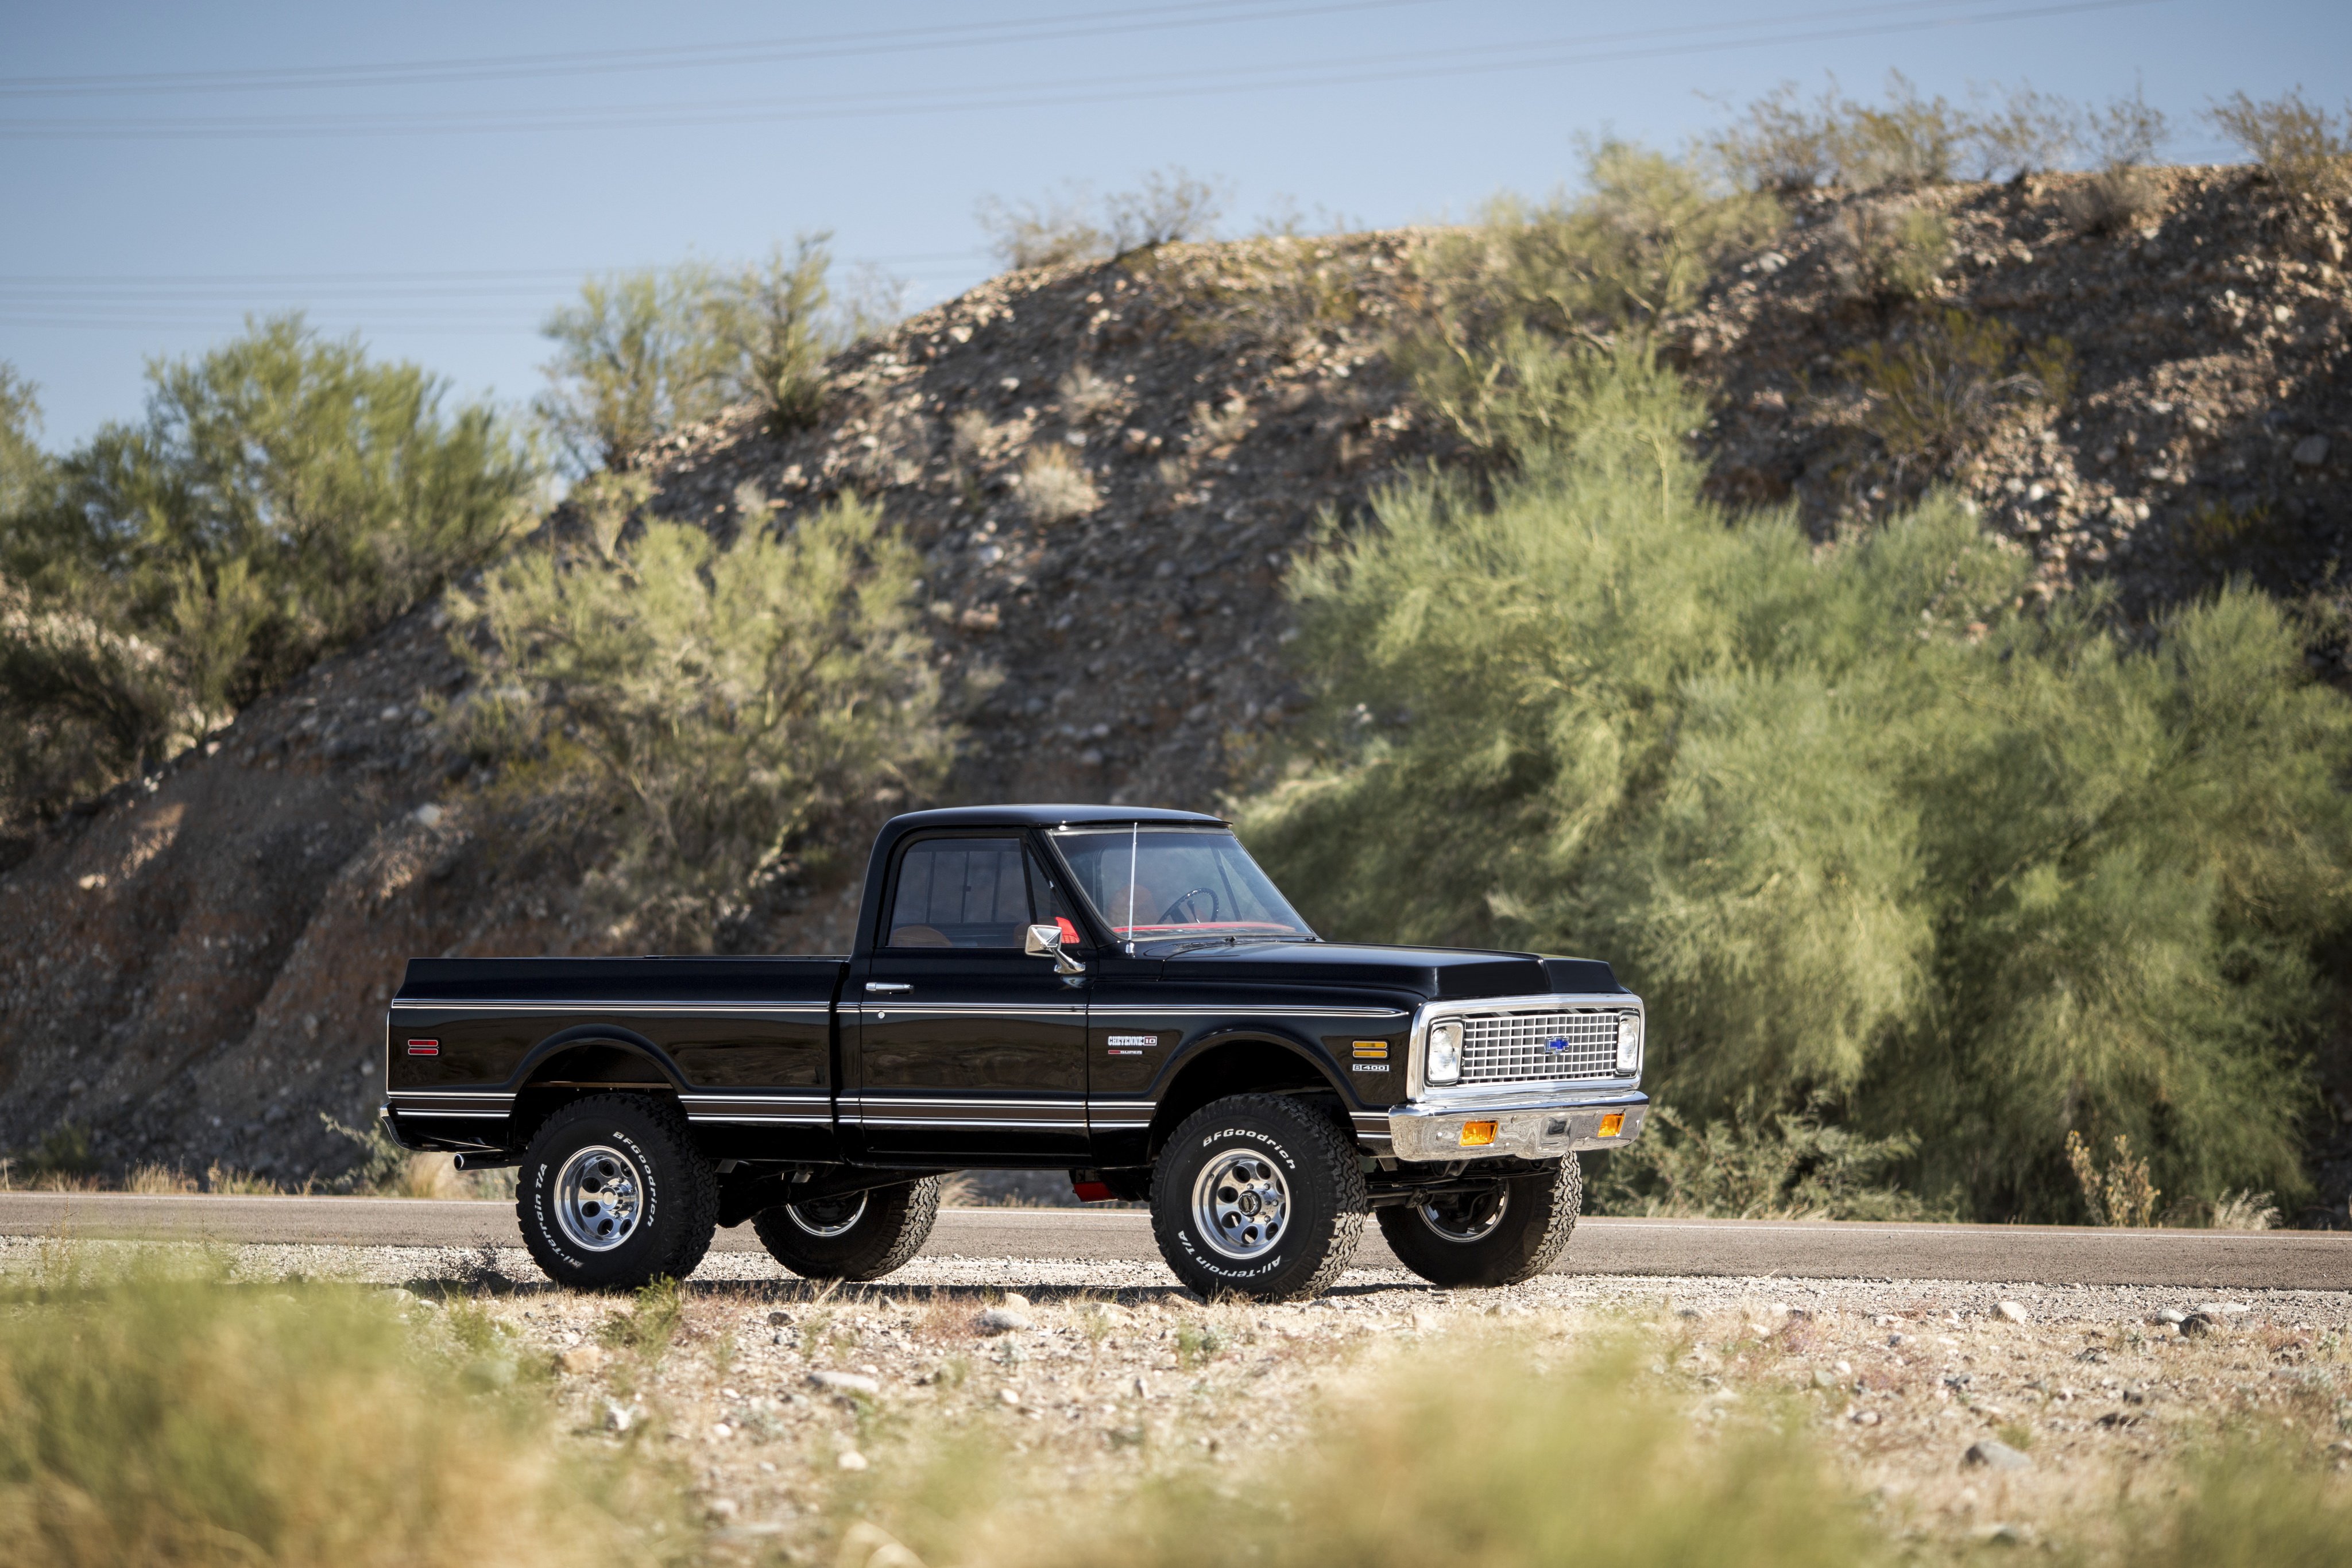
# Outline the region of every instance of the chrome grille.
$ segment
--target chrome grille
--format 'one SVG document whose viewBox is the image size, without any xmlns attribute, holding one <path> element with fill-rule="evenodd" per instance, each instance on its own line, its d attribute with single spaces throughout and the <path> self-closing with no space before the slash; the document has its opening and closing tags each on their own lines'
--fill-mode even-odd
<svg viewBox="0 0 2352 1568">
<path fill-rule="evenodd" d="M 1615 1074 L 1619 1015 L 1613 1012 L 1518 1012 L 1464 1017 L 1463 1083 L 1584 1079 Z"/>
</svg>

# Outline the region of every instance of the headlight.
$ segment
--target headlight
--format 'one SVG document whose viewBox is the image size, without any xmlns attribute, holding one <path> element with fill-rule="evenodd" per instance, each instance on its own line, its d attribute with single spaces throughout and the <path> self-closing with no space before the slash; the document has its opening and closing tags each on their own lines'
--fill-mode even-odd
<svg viewBox="0 0 2352 1568">
<path fill-rule="evenodd" d="M 1448 1020 L 1433 1023 L 1429 1031 L 1423 1073 L 1427 1082 L 1433 1085 L 1453 1084 L 1460 1080 L 1463 1027 L 1460 1022 Z"/>
<path fill-rule="evenodd" d="M 1616 1054 L 1617 1071 L 1626 1075 L 1638 1071 L 1641 1065 L 1643 1040 L 1643 1019 L 1640 1014 L 1622 1014 L 1619 1019 Z"/>
</svg>

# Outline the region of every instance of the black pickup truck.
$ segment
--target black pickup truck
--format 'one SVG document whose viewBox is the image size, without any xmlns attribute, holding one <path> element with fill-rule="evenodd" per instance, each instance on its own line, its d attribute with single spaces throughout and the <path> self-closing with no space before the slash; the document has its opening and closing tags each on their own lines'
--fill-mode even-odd
<svg viewBox="0 0 2352 1568">
<path fill-rule="evenodd" d="M 389 1010 L 384 1124 L 406 1148 L 456 1152 L 467 1168 L 520 1166 L 518 1211 L 526 1244 L 552 1280 L 583 1287 L 624 1287 L 694 1270 L 719 1226 L 751 1222 L 774 1259 L 803 1277 L 873 1280 L 904 1265 L 928 1239 L 944 1176 L 969 1168 L 1067 1167 L 1081 1199 L 1150 1199 L 1158 1244 L 1176 1274 L 1194 1290 L 1283 1300 L 1325 1290 L 1347 1264 L 1370 1213 L 1407 1267 L 1444 1286 L 1513 1283 L 1544 1270 L 1564 1248 L 1581 1202 L 1578 1152 L 1630 1143 L 1643 1126 L 1643 1007 L 1602 962 L 1515 953 L 1340 945 L 1318 939 L 1220 819 L 1185 812 L 1100 807 L 1015 806 L 912 812 L 887 822 L 874 845 L 852 955 L 844 956 L 413 959 Z"/>
</svg>

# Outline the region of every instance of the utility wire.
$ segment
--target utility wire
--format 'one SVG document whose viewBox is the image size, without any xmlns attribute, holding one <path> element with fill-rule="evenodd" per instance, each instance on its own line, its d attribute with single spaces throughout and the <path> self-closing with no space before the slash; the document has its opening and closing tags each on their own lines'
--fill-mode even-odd
<svg viewBox="0 0 2352 1568">
<path fill-rule="evenodd" d="M 1028 83 L 984 93 L 910 98 L 905 92 L 646 105 L 499 114 L 456 111 L 344 119 L 264 116 L 102 120 L 0 120 L 0 140 L 273 139 L 663 129 L 821 120 L 895 118 L 1138 101 L 1466 76 L 1776 47 L 2142 7 L 2168 0 L 2088 0 L 1771 33 L 1761 29 L 1817 18 L 1948 7 L 1968 0 L 1927 0 L 1927 4 L 1866 6 L 1742 22 L 1731 26 L 1754 37 L 1704 37 L 1640 47 L 1594 48 L 1613 41 L 1731 31 L 1711 25 L 1365 57 L 1125 78 Z"/>
<path fill-rule="evenodd" d="M 0 97 L 34 98 L 184 94 L 499 81 L 740 66 L 1055 41 L 1203 26 L 1266 22 L 1427 5 L 1433 0 L 1328 0 L 1323 4 L 1267 8 L 1246 0 L 1218 0 L 1213 4 L 1099 11 L 906 28 L 687 46 L 341 65 L 133 74 L 0 78 Z"/>
</svg>

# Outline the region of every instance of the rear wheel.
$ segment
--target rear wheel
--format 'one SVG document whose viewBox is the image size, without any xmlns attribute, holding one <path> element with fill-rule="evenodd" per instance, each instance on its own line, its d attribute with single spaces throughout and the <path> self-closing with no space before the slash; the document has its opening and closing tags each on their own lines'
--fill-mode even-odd
<svg viewBox="0 0 2352 1568">
<path fill-rule="evenodd" d="M 931 1178 L 832 1197 L 771 1207 L 753 1217 L 754 1230 L 773 1259 L 786 1269 L 805 1278 L 869 1281 L 895 1271 L 918 1255 L 936 1222 L 941 1179 Z"/>
<path fill-rule="evenodd" d="M 1432 1282 L 1449 1287 L 1510 1285 L 1533 1278 L 1555 1263 L 1568 1243 L 1580 1208 L 1580 1166 L 1571 1154 L 1553 1168 L 1502 1181 L 1484 1191 L 1379 1210 L 1379 1224 L 1391 1249 L 1409 1270 Z"/>
<path fill-rule="evenodd" d="M 684 1279 L 700 1263 L 715 1230 L 719 1194 L 713 1172 L 695 1146 L 689 1127 L 675 1103 L 643 1095 L 613 1093 L 593 1096 L 565 1104 L 542 1123 L 530 1142 L 519 1171 L 517 1209 L 524 1242 L 544 1271 L 557 1283 L 584 1289 L 633 1289 L 662 1276 Z"/>
<path fill-rule="evenodd" d="M 1296 1099 L 1246 1093 L 1214 1102 L 1180 1124 L 1154 1167 L 1151 1197 L 1154 1231 L 1163 1256 L 1183 1283 L 1204 1295 L 1232 1292 L 1266 1301 L 1297 1300 L 1327 1291 L 1354 1256 L 1367 1207 L 1364 1180 L 1354 1149 L 1328 1117 Z"/>
</svg>

